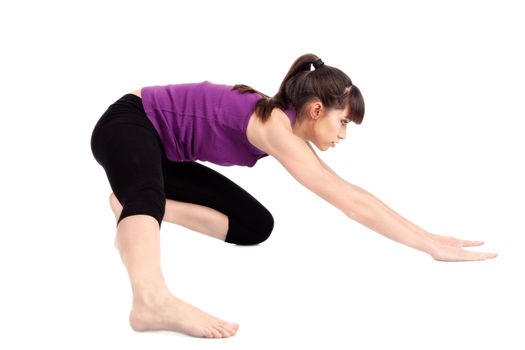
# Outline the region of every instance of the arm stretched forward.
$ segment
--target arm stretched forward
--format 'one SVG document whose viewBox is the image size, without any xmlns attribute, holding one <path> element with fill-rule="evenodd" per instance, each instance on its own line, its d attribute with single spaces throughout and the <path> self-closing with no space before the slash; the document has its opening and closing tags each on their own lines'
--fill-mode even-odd
<svg viewBox="0 0 525 350">
<path fill-rule="evenodd" d="M 265 135 L 264 150 L 277 159 L 298 182 L 322 198 L 342 211 L 350 218 L 390 239 L 429 254 L 436 260 L 449 261 L 462 261 L 483 260 L 496 257 L 496 254 L 467 251 L 463 247 L 479 245 L 483 242 L 459 240 L 455 238 L 430 234 L 401 216 L 369 192 L 342 179 L 319 159 L 309 144 L 293 134 L 286 117 L 278 114 L 273 122 L 268 123 Z"/>
</svg>

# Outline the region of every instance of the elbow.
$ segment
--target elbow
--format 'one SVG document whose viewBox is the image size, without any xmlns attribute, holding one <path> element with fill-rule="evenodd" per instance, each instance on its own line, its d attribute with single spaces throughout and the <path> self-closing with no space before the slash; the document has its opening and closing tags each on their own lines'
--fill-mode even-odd
<svg viewBox="0 0 525 350">
<path fill-rule="evenodd" d="M 346 208 L 345 212 L 346 216 L 355 221 L 361 222 L 364 212 L 362 205 L 357 203 L 353 203 L 349 205 L 348 204 L 348 208 Z"/>
<path fill-rule="evenodd" d="M 366 221 L 366 218 L 370 216 L 371 208 L 370 202 L 367 198 L 366 192 L 360 190 L 356 188 L 351 197 L 352 199 L 348 201 L 346 207 L 344 211 L 347 216 L 351 219 L 360 223 Z"/>
</svg>

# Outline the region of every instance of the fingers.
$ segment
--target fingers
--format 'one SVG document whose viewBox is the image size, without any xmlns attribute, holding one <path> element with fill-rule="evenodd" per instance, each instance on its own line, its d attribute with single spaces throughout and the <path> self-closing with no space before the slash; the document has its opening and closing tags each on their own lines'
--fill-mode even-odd
<svg viewBox="0 0 525 350">
<path fill-rule="evenodd" d="M 452 237 L 446 237 L 446 239 L 444 239 L 442 243 L 457 247 L 467 247 L 480 246 L 484 244 L 484 242 L 482 241 L 474 241 L 457 239 Z"/>
<path fill-rule="evenodd" d="M 462 240 L 458 240 L 458 246 L 461 247 L 465 247 L 480 246 L 484 244 L 484 242 L 482 241 L 472 241 Z"/>
<path fill-rule="evenodd" d="M 467 247 L 480 246 L 484 244 L 484 242 L 482 241 L 478 241 L 464 240 L 448 236 L 443 236 L 432 234 L 429 235 L 436 241 L 442 244 L 455 247 Z"/>
<path fill-rule="evenodd" d="M 467 256 L 468 260 L 465 261 L 479 261 L 496 258 L 498 254 L 494 253 L 490 253 L 472 252 L 467 252 L 469 253 Z"/>
<path fill-rule="evenodd" d="M 455 247 L 445 246 L 441 246 L 433 255 L 433 259 L 440 261 L 454 261 L 458 262 L 463 261 L 479 261 L 496 258 L 497 254 L 496 253 L 474 252 Z"/>
</svg>

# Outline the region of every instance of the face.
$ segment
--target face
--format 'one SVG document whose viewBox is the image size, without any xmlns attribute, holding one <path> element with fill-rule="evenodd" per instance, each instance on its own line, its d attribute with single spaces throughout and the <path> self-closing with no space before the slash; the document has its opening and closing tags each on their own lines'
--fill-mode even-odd
<svg viewBox="0 0 525 350">
<path fill-rule="evenodd" d="M 347 124 L 351 121 L 348 118 L 348 109 L 326 109 L 321 107 L 314 111 L 312 118 L 314 118 L 312 125 L 312 141 L 320 151 L 325 151 L 331 147 L 335 147 L 335 144 L 341 140 L 346 138 L 346 132 Z"/>
</svg>

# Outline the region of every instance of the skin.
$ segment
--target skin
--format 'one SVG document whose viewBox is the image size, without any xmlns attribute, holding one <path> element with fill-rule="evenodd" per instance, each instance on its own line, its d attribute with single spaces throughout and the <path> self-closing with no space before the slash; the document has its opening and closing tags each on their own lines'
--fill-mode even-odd
<svg viewBox="0 0 525 350">
<path fill-rule="evenodd" d="M 267 123 L 262 123 L 257 119 L 252 119 L 248 126 L 247 134 L 251 143 L 277 159 L 297 181 L 343 212 L 350 218 L 391 239 L 429 254 L 436 260 L 445 261 L 471 261 L 495 258 L 498 254 L 475 252 L 462 249 L 463 247 L 478 246 L 484 242 L 463 240 L 452 237 L 431 234 L 404 218 L 367 191 L 342 179 L 319 158 L 309 143 L 313 143 L 319 150 L 326 151 L 334 141 L 346 138 L 346 123 L 342 121 L 348 114 L 348 110 L 326 109 L 320 101 L 311 101 L 305 108 L 305 118 L 291 126 L 288 117 L 280 110 L 275 108 Z"/>
<path fill-rule="evenodd" d="M 345 213 L 348 217 L 391 239 L 429 254 L 436 260 L 447 261 L 470 261 L 494 258 L 497 254 L 466 251 L 464 247 L 478 246 L 484 243 L 479 241 L 470 241 L 429 233 L 402 217 L 367 191 L 342 179 L 319 158 L 310 143 L 323 152 L 346 138 L 347 110 L 327 109 L 318 101 L 310 101 L 304 110 L 305 118 L 292 126 L 287 116 L 280 109 L 274 109 L 269 119 L 263 124 L 255 115 L 251 116 L 247 130 L 248 140 L 256 147 L 276 158 L 298 182 Z M 215 338 L 226 338 L 236 334 L 239 324 L 226 321 L 211 315 L 179 299 L 168 289 L 161 270 L 160 259 L 160 236 L 159 225 L 155 219 L 146 215 L 133 215 L 123 219 L 117 227 L 115 245 L 128 272 L 133 294 L 133 303 L 129 319 L 131 327 L 136 331 L 169 330 L 196 337 Z M 212 208 L 167 199 L 163 221 L 174 223 L 223 241 L 226 237 L 228 226 L 228 217 Z M 120 216 L 122 205 L 112 193 L 109 199 L 116 221 Z M 134 91 L 136 95 L 140 97 L 140 91 Z"/>
</svg>

